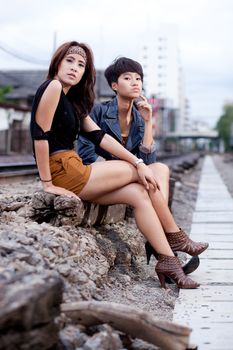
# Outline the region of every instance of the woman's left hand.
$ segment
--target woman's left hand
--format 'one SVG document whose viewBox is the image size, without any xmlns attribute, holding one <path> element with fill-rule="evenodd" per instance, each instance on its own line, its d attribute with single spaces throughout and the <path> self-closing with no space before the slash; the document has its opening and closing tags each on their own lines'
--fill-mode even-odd
<svg viewBox="0 0 233 350">
<path fill-rule="evenodd" d="M 154 177 L 152 170 L 146 165 L 143 163 L 141 163 L 137 165 L 137 167 L 138 175 L 141 183 L 142 183 L 147 190 L 149 190 L 150 186 L 151 185 L 154 190 L 159 189 L 160 191 L 160 188 Z"/>
<path fill-rule="evenodd" d="M 146 123 L 152 119 L 152 107 L 148 102 L 146 98 L 144 96 L 140 95 L 139 99 L 136 100 L 138 101 L 135 101 L 137 108 L 140 114 Z"/>
</svg>

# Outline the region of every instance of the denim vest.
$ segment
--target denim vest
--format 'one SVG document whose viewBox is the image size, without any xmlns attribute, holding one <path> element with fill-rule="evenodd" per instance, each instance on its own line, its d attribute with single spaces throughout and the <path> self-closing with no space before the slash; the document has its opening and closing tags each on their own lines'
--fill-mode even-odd
<svg viewBox="0 0 233 350">
<path fill-rule="evenodd" d="M 104 102 L 100 104 L 95 104 L 90 114 L 91 117 L 100 128 L 115 139 L 122 144 L 122 139 L 120 126 L 118 116 L 118 111 L 117 98 L 115 97 L 110 101 Z M 146 164 L 150 164 L 155 162 L 156 160 L 155 148 L 153 144 L 151 152 L 144 152 L 140 150 L 140 146 L 143 140 L 144 132 L 144 121 L 137 110 L 134 105 L 132 108 L 132 120 L 130 128 L 128 137 L 126 143 L 124 147 L 139 158 L 142 158 Z M 96 161 L 97 157 L 100 156 L 108 160 L 116 159 L 115 157 L 98 146 L 95 146 L 93 143 L 82 136 L 80 136 L 77 143 L 77 151 L 79 155 L 82 159 L 84 164 L 90 164 Z"/>
</svg>

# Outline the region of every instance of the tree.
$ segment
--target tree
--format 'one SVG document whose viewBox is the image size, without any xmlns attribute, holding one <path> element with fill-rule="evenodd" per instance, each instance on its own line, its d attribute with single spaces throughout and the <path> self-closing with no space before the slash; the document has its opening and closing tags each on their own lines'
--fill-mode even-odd
<svg viewBox="0 0 233 350">
<path fill-rule="evenodd" d="M 5 87 L 0 87 L 0 102 L 5 102 L 6 100 L 5 95 L 13 90 L 14 89 L 10 86 L 3 86 Z"/>
<path fill-rule="evenodd" d="M 224 113 L 219 119 L 216 126 L 219 133 L 220 138 L 223 139 L 225 146 L 226 151 L 229 151 L 233 146 L 233 139 L 232 141 L 233 135 L 233 103 L 231 104 L 226 104 L 224 107 Z"/>
</svg>

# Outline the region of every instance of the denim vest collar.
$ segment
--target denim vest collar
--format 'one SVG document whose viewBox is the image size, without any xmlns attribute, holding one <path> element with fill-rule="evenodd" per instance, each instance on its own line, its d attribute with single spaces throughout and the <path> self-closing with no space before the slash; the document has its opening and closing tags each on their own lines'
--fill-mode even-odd
<svg viewBox="0 0 233 350">
<path fill-rule="evenodd" d="M 142 136 L 138 132 L 139 128 L 144 130 L 144 125 L 143 120 L 136 108 L 133 105 L 132 110 L 132 120 L 130 129 L 126 144 L 128 150 L 132 150 L 140 141 Z M 108 126 L 112 132 L 121 143 L 122 143 L 122 139 L 120 125 L 118 115 L 118 110 L 117 99 L 115 96 L 110 102 L 107 110 L 105 116 L 105 121 Z"/>
</svg>

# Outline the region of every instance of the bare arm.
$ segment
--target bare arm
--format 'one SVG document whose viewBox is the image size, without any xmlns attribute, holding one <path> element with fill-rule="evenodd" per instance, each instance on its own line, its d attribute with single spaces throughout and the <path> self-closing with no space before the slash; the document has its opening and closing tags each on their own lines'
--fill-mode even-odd
<svg viewBox="0 0 233 350">
<path fill-rule="evenodd" d="M 100 144 L 101 148 L 102 148 L 120 159 L 124 160 L 134 165 L 138 159 L 135 155 L 128 151 L 117 141 L 114 138 L 107 134 L 105 134 Z M 84 119 L 83 124 L 83 128 L 86 132 L 90 132 L 96 130 L 100 130 L 99 126 L 98 126 L 89 116 Z"/>
<path fill-rule="evenodd" d="M 44 93 L 40 101 L 36 114 L 36 121 L 41 128 L 45 132 L 50 130 L 55 112 L 59 101 L 62 88 L 61 83 L 55 80 L 49 84 Z M 49 163 L 49 145 L 47 140 L 34 140 L 35 152 L 36 160 L 39 173 L 41 181 L 42 181 L 43 189 L 47 192 L 59 195 L 73 196 L 78 197 L 73 193 L 63 188 L 55 186 L 52 184 L 50 168 Z"/>
<path fill-rule="evenodd" d="M 143 145 L 149 149 L 151 146 L 153 142 L 152 125 L 152 108 L 150 104 L 149 104 L 147 100 L 144 96 L 140 96 L 140 101 L 137 103 L 137 107 L 140 114 L 144 120 L 145 124 L 145 127 L 143 139 Z"/>
<path fill-rule="evenodd" d="M 100 144 L 100 147 L 112 154 L 118 158 L 128 162 L 135 166 L 136 162 L 137 162 L 138 158 L 126 149 L 117 141 L 114 138 L 107 134 L 105 134 Z M 148 190 L 149 186 L 148 182 L 152 184 L 152 185 L 155 189 L 157 185 L 152 172 L 150 168 L 145 165 L 144 163 L 141 163 L 137 165 L 137 169 L 139 177 L 141 181 Z M 83 124 L 83 129 L 87 132 L 89 132 L 95 130 L 100 130 L 99 126 L 98 126 L 89 116 L 84 119 Z"/>
<path fill-rule="evenodd" d="M 149 121 L 145 121 L 145 127 L 143 141 L 143 145 L 149 149 L 151 146 L 153 142 L 152 129 L 152 117 Z"/>
</svg>

